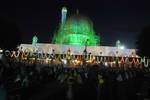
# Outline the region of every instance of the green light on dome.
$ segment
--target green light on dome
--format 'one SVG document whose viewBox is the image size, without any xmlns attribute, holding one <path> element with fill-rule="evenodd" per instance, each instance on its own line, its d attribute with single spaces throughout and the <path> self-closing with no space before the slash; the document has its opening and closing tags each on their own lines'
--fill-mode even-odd
<svg viewBox="0 0 150 100">
<path fill-rule="evenodd" d="M 71 17 L 64 23 L 66 24 L 61 25 L 61 26 L 57 32 L 54 38 L 55 43 L 58 44 L 74 45 L 79 45 L 84 46 L 82 45 L 96 46 L 100 44 L 100 40 L 98 36 L 97 37 L 94 31 L 92 22 L 87 18 L 86 17 L 82 17 L 78 15 L 76 15 Z"/>
</svg>

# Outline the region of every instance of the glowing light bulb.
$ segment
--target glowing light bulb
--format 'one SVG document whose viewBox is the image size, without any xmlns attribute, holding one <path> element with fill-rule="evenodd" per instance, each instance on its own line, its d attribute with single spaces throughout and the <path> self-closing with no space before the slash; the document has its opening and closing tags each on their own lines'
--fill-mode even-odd
<svg viewBox="0 0 150 100">
<path fill-rule="evenodd" d="M 121 46 L 120 49 L 124 50 L 126 48 L 123 46 Z"/>
</svg>

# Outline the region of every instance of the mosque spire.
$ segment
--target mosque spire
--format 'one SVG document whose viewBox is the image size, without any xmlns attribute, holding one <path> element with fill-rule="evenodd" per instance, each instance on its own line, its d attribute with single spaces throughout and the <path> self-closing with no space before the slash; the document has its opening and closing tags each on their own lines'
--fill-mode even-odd
<svg viewBox="0 0 150 100">
<path fill-rule="evenodd" d="M 67 8 L 64 6 L 61 11 L 61 24 L 64 24 L 65 20 L 66 22 L 67 12 Z"/>
<path fill-rule="evenodd" d="M 35 34 L 32 39 L 32 45 L 33 47 L 37 47 L 38 39 L 38 38 Z"/>
</svg>

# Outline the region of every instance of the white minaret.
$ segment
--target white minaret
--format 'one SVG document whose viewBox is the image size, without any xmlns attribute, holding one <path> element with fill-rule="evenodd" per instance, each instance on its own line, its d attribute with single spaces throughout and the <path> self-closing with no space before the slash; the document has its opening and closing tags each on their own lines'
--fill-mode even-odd
<svg viewBox="0 0 150 100">
<path fill-rule="evenodd" d="M 116 43 L 116 47 L 120 48 L 121 47 L 121 43 L 120 40 L 117 40 Z"/>
<path fill-rule="evenodd" d="M 66 20 L 67 12 L 67 8 L 65 7 L 63 7 L 61 13 L 62 13 L 61 20 L 61 24 L 65 24 L 64 23 Z"/>
</svg>

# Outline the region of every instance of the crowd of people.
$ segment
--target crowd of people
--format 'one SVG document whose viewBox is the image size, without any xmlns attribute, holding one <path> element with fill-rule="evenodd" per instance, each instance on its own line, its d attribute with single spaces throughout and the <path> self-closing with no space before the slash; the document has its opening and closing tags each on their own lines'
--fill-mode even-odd
<svg viewBox="0 0 150 100">
<path fill-rule="evenodd" d="M 62 65 L 39 65 L 35 63 L 31 65 L 27 65 L 23 63 L 17 62 L 9 62 L 9 65 L 7 66 L 0 62 L 0 100 L 34 100 L 35 96 L 37 97 L 36 100 L 45 100 L 49 99 L 54 100 L 58 99 L 71 100 L 82 100 L 80 99 L 92 100 L 144 100 L 144 98 L 149 98 L 150 92 L 150 86 L 148 85 L 150 82 L 148 79 L 150 72 L 149 66 L 148 68 L 138 68 L 134 67 L 124 68 L 126 67 L 116 68 L 107 67 L 104 65 L 89 65 L 77 67 L 75 68 L 65 67 Z M 49 86 L 51 90 L 44 89 L 47 85 Z M 36 95 L 40 93 L 43 92 L 43 97 L 38 95 Z"/>
</svg>

